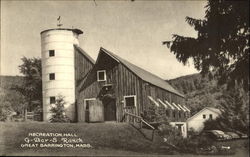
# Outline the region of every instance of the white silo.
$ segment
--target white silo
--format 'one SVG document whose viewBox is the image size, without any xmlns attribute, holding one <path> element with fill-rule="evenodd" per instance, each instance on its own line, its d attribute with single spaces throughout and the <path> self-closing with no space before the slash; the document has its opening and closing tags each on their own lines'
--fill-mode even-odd
<svg viewBox="0 0 250 157">
<path fill-rule="evenodd" d="M 78 36 L 84 32 L 78 29 L 73 29 L 58 28 L 52 29 L 45 30 L 41 32 L 41 42 L 42 64 L 42 80 L 43 86 L 42 90 L 43 94 L 43 121 L 49 121 L 51 115 L 50 112 L 50 108 L 54 101 L 57 96 L 61 95 L 65 97 L 64 99 L 66 102 L 65 108 L 66 110 L 66 114 L 73 122 L 75 119 L 75 80 L 74 49 L 74 44 L 79 45 Z"/>
</svg>

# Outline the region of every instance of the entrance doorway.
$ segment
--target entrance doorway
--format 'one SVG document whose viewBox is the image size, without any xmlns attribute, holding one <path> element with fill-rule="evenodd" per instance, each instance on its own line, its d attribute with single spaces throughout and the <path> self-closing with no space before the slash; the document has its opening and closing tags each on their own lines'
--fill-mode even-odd
<svg viewBox="0 0 250 157">
<path fill-rule="evenodd" d="M 104 121 L 116 121 L 116 100 L 113 98 L 108 98 L 110 97 L 103 99 L 102 103 L 103 101 L 104 111 Z"/>
</svg>

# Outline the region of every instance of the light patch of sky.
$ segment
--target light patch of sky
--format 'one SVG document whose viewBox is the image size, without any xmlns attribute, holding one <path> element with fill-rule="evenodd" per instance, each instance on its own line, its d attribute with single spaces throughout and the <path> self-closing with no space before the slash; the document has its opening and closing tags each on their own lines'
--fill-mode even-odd
<svg viewBox="0 0 250 157">
<path fill-rule="evenodd" d="M 21 56 L 32 57 L 41 57 L 40 32 L 47 29 L 56 27 L 56 18 L 60 15 L 62 19 L 63 27 L 72 28 L 78 28 L 84 31 L 84 34 L 79 37 L 81 47 L 91 56 L 96 59 L 101 46 L 112 52 L 138 66 L 155 74 L 165 79 L 169 79 L 198 72 L 194 68 L 191 60 L 189 65 L 185 66 L 178 62 L 175 57 L 166 46 L 162 45 L 162 41 L 171 40 L 173 34 L 177 34 L 196 37 L 196 32 L 185 21 L 186 16 L 197 18 L 204 18 L 204 11 L 205 1 L 108 1 L 96 1 L 97 7 L 93 1 L 1 1 L 1 74 L 6 75 L 20 75 L 18 67 L 21 63 Z"/>
</svg>

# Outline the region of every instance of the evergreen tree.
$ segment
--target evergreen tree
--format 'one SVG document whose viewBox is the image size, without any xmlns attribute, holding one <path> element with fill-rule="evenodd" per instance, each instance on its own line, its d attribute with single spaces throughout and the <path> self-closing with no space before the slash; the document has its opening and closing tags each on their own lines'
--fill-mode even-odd
<svg viewBox="0 0 250 157">
<path fill-rule="evenodd" d="M 66 122 L 70 122 L 70 119 L 66 116 L 65 111 L 65 107 L 63 106 L 67 103 L 64 101 L 64 97 L 60 95 L 56 98 L 56 100 L 55 104 L 52 105 L 50 111 L 52 112 L 52 116 L 50 120 L 50 122 L 54 123 L 55 122 L 62 122 L 60 123 Z"/>
<path fill-rule="evenodd" d="M 186 64 L 190 58 L 193 59 L 195 68 L 201 71 L 202 74 L 208 73 L 214 71 L 220 79 L 220 83 L 226 83 L 227 79 L 232 83 L 229 85 L 234 85 L 235 79 L 239 82 L 243 82 L 245 91 L 248 90 L 249 74 L 249 36 L 250 32 L 249 23 L 249 0 L 238 1 L 216 0 L 209 0 L 205 8 L 205 19 L 195 19 L 190 17 L 186 17 L 186 22 L 193 27 L 198 34 L 197 38 L 191 37 L 186 37 L 179 35 L 173 35 L 173 40 L 162 42 L 169 47 L 171 52 L 175 54 L 177 59 L 184 64 Z"/>
</svg>

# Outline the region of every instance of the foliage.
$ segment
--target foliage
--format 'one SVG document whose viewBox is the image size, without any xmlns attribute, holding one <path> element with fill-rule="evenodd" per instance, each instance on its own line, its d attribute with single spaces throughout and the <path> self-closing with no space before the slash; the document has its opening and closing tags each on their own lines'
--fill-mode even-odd
<svg viewBox="0 0 250 157">
<path fill-rule="evenodd" d="M 1 121 L 6 120 L 7 116 L 9 116 L 16 111 L 17 115 L 23 112 L 24 97 L 21 95 L 16 91 L 12 89 L 12 87 L 18 85 L 23 84 L 23 77 L 17 76 L 0 76 L 1 83 L 0 86 L 0 117 Z"/>
<path fill-rule="evenodd" d="M 161 104 L 158 108 L 155 104 L 151 103 L 150 103 L 147 110 L 144 110 L 143 117 L 146 121 L 151 122 L 163 122 L 167 121 L 166 114 L 165 110 L 166 110 Z"/>
<path fill-rule="evenodd" d="M 223 95 L 221 96 L 223 100 L 220 105 L 222 113 L 220 117 L 215 120 L 211 120 L 206 122 L 205 125 L 205 129 L 209 129 L 213 128 L 214 129 L 218 129 L 226 131 L 231 131 L 238 130 L 246 133 L 248 132 L 249 124 L 249 97 L 248 93 L 244 92 L 244 91 L 241 86 L 237 86 L 233 89 L 227 90 L 225 88 Z"/>
<path fill-rule="evenodd" d="M 249 25 L 249 0 L 241 1 L 233 1 L 219 0 L 221 1 L 208 0 L 205 12 L 206 14 L 204 19 L 195 19 L 190 17 L 186 17 L 186 22 L 196 30 L 198 34 L 197 38 L 193 37 L 186 37 L 178 35 L 173 35 L 173 41 L 167 41 L 162 43 L 165 44 L 169 47 L 171 52 L 175 54 L 177 59 L 184 64 L 186 64 L 190 58 L 193 59 L 195 68 L 201 71 L 202 74 L 208 73 L 212 71 L 216 72 L 216 76 L 220 77 L 220 83 L 228 83 L 233 85 L 236 79 L 239 82 L 243 82 L 245 90 L 248 90 L 249 74 L 249 35 L 250 30 Z"/>
<path fill-rule="evenodd" d="M 11 104 L 7 101 L 8 102 L 4 101 L 3 102 L 0 98 L 0 121 L 5 121 L 6 120 L 8 116 L 10 116 L 13 111 L 12 107 L 11 109 Z"/>
<path fill-rule="evenodd" d="M 218 107 L 221 102 L 223 99 L 221 97 L 223 93 L 223 89 L 221 86 L 217 86 L 217 79 L 212 77 L 209 77 L 209 75 L 202 76 L 201 74 L 192 74 L 194 75 L 189 75 L 170 80 L 168 82 L 175 88 L 182 93 L 185 94 L 185 100 L 186 98 L 185 104 L 191 109 L 191 113 L 192 115 L 199 111 L 205 107 Z"/>
<path fill-rule="evenodd" d="M 25 104 L 24 109 L 28 109 L 26 108 L 33 110 L 35 107 L 43 105 L 42 104 L 42 78 L 41 59 L 39 58 L 28 58 L 24 57 L 20 59 L 23 61 L 23 64 L 19 66 L 20 71 L 23 75 L 24 73 L 24 83 L 19 85 L 14 86 L 13 89 L 14 89 L 24 96 L 25 100 Z"/>
<path fill-rule="evenodd" d="M 62 122 L 60 123 L 66 122 L 70 122 L 70 119 L 66 116 L 65 111 L 64 105 L 67 103 L 64 101 L 64 97 L 60 95 L 56 98 L 56 101 L 54 105 L 52 105 L 50 111 L 52 112 L 52 116 L 50 120 L 50 122 L 54 123 L 55 122 Z"/>
<path fill-rule="evenodd" d="M 169 123 L 164 123 L 166 124 L 162 124 L 159 128 L 159 135 L 165 139 L 165 143 L 172 146 L 179 151 L 185 153 L 196 153 L 199 148 L 204 147 L 210 146 L 212 143 L 213 142 L 209 139 L 203 136 L 197 136 L 197 133 L 190 131 L 189 130 L 189 135 L 187 138 L 183 138 L 180 132 L 176 127 L 172 127 Z"/>
</svg>

